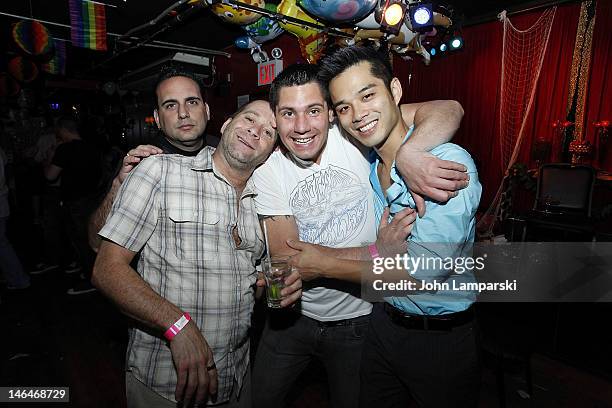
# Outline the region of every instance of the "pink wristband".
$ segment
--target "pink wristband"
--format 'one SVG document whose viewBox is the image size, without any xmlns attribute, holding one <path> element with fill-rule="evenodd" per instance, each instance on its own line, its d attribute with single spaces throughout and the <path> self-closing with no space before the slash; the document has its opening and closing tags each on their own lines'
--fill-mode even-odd
<svg viewBox="0 0 612 408">
<path fill-rule="evenodd" d="M 378 251 L 375 243 L 368 245 L 368 249 L 371 255 L 372 259 L 380 258 L 380 255 Z"/>
<path fill-rule="evenodd" d="M 164 334 L 164 337 L 169 341 L 171 341 L 186 325 L 191 319 L 190 313 L 185 312 L 175 323 L 168 328 Z"/>
</svg>

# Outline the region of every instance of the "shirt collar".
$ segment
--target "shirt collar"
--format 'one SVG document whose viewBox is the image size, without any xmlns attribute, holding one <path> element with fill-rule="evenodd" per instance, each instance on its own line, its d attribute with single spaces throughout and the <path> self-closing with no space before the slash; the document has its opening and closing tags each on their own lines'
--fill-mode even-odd
<svg viewBox="0 0 612 408">
<path fill-rule="evenodd" d="M 221 179 L 229 185 L 230 184 L 224 176 L 216 170 L 213 160 L 212 156 L 216 149 L 210 146 L 205 146 L 200 152 L 194 159 L 191 169 L 195 171 L 212 171 L 217 177 Z M 256 195 L 256 191 L 254 183 L 250 176 L 242 193 L 241 198 L 243 198 L 249 195 Z"/>
<path fill-rule="evenodd" d="M 374 186 L 380 188 L 390 208 L 392 216 L 407 206 L 414 208 L 416 207 L 412 196 L 409 192 L 409 187 L 397 170 L 395 160 L 393 163 L 390 171 L 391 183 L 390 187 L 386 191 L 382 191 L 377 175 L 376 170 L 380 161 L 380 157 L 373 149 L 373 166 L 372 170 L 377 182 Z M 405 143 L 411 135 L 414 128 L 414 126 L 410 126 L 402 143 Z"/>
<path fill-rule="evenodd" d="M 212 155 L 216 148 L 209 146 L 205 146 L 194 158 L 192 168 L 192 170 L 199 171 L 213 171 L 213 162 Z"/>
</svg>

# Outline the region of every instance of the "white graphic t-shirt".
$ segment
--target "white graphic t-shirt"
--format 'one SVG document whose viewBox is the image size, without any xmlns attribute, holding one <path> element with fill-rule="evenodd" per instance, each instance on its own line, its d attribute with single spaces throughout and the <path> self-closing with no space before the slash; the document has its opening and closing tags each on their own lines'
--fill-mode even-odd
<svg viewBox="0 0 612 408">
<path fill-rule="evenodd" d="M 373 207 L 373 194 L 369 182 L 369 164 L 364 154 L 344 136 L 340 132 L 336 125 L 329 129 L 328 139 L 321 158 L 321 163 L 305 166 L 277 149 L 266 162 L 255 171 L 253 178 L 257 193 L 255 200 L 258 213 L 262 215 L 294 215 L 298 227 L 300 240 L 329 247 L 343 248 L 368 245 L 376 240 L 376 231 Z M 303 292 L 302 303 L 302 314 L 320 321 L 331 321 L 357 317 L 371 313 L 371 304 L 360 299 L 360 285 L 334 280 L 315 280 L 312 287 Z"/>
</svg>

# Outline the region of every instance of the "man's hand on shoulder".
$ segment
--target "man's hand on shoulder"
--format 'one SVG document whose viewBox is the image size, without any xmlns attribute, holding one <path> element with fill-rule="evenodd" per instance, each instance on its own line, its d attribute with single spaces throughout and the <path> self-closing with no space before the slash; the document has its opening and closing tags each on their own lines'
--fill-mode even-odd
<svg viewBox="0 0 612 408">
<path fill-rule="evenodd" d="M 425 205 L 424 196 L 439 202 L 445 202 L 457 195 L 459 190 L 466 187 L 469 182 L 469 176 L 466 167 L 462 164 L 440 159 L 428 152 L 414 149 L 407 142 L 398 151 L 396 158 L 396 166 L 409 188 L 415 202 L 419 216 L 425 216 Z"/>
<path fill-rule="evenodd" d="M 207 397 L 215 398 L 218 383 L 216 366 L 214 367 L 214 356 L 208 344 L 194 321 L 190 321 L 170 342 L 170 348 L 173 360 L 177 373 L 177 384 L 175 394 L 176 400 L 183 403 L 182 406 L 190 406 L 191 401 L 195 399 L 195 404 L 206 402 Z M 209 369 L 207 367 L 213 367 Z"/>
<path fill-rule="evenodd" d="M 123 159 L 122 166 L 115 180 L 120 185 L 124 181 L 127 176 L 134 168 L 143 159 L 152 155 L 155 155 L 163 153 L 163 150 L 155 146 L 151 145 L 139 145 L 129 151 Z"/>
</svg>

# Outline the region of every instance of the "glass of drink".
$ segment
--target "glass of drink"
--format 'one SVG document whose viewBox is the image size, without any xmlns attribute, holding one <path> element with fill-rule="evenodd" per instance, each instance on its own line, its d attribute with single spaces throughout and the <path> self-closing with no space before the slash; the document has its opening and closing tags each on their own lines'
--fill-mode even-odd
<svg viewBox="0 0 612 408">
<path fill-rule="evenodd" d="M 289 257 L 285 256 L 272 256 L 274 257 L 264 259 L 262 266 L 266 282 L 267 305 L 271 308 L 281 308 L 281 301 L 283 298 L 280 292 L 285 286 L 285 278 L 291 273 L 291 269 L 288 264 Z"/>
</svg>

